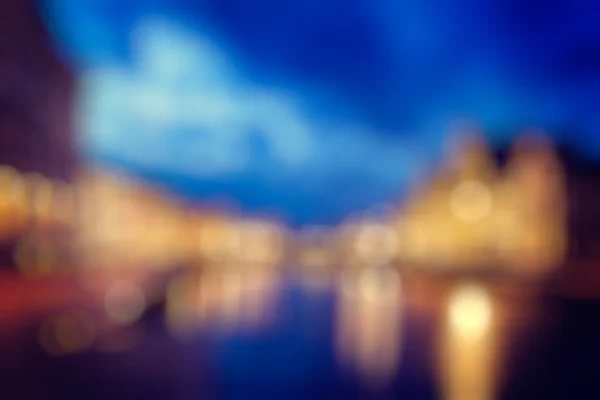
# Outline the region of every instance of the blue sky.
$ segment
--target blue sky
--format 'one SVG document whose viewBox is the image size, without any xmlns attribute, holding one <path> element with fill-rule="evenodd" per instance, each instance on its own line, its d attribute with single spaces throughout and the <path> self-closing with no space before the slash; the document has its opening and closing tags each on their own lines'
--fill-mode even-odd
<svg viewBox="0 0 600 400">
<path fill-rule="evenodd" d="M 557 140 L 572 142 L 587 156 L 600 156 L 600 7 L 593 1 L 549 1 L 539 4 L 517 1 L 491 3 L 471 0 L 414 2 L 350 0 L 256 1 L 228 0 L 54 0 L 45 3 L 46 18 L 63 52 L 77 68 L 81 81 L 78 121 L 82 148 L 89 157 L 122 166 L 149 178 L 165 181 L 182 194 L 199 199 L 232 198 L 249 211 L 279 210 L 293 222 L 335 222 L 349 212 L 401 197 L 412 180 L 437 162 L 451 123 L 458 118 L 475 118 L 485 128 L 492 142 L 506 142 L 523 127 L 545 127 Z"/>
</svg>

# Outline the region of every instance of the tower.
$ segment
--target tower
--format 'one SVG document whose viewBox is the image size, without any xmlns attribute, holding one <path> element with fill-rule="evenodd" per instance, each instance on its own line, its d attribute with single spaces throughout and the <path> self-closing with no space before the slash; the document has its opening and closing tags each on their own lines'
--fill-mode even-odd
<svg viewBox="0 0 600 400">
<path fill-rule="evenodd" d="M 523 268 L 532 273 L 541 272 L 562 262 L 566 252 L 566 194 L 564 180 L 564 174 L 558 157 L 550 143 L 542 134 L 527 134 L 515 143 L 507 173 L 507 179 L 513 187 L 516 194 L 514 200 L 517 208 L 519 225 L 518 234 L 512 235 L 519 239 L 519 243 L 515 257 L 516 266 L 525 272 Z"/>
</svg>

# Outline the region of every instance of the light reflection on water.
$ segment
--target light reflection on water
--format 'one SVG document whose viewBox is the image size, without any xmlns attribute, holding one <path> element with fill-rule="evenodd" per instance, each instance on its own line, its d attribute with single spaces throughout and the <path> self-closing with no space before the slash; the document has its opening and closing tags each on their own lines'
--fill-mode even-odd
<svg viewBox="0 0 600 400">
<path fill-rule="evenodd" d="M 327 269 L 329 279 L 323 280 L 319 291 L 290 270 L 231 264 L 183 271 L 169 286 L 164 311 L 154 315 L 166 323 L 171 339 L 157 332 L 156 325 L 148 324 L 148 314 L 128 323 L 122 319 L 117 328 L 106 327 L 106 323 L 113 323 L 109 315 L 96 320 L 96 314 L 89 315 L 79 310 L 63 310 L 54 318 L 45 319 L 36 336 L 40 347 L 52 357 L 68 358 L 76 353 L 83 356 L 108 350 L 130 356 L 140 349 L 157 346 L 186 353 L 190 346 L 195 348 L 205 333 L 228 340 L 218 341 L 220 348 L 234 345 L 235 351 L 256 359 L 256 368 L 261 370 L 263 358 L 290 364 L 301 363 L 303 357 L 330 357 L 341 375 L 353 381 L 371 391 L 387 390 L 402 382 L 418 381 L 434 387 L 440 397 L 451 399 L 478 398 L 498 398 L 506 383 L 507 376 L 515 373 L 514 366 L 506 361 L 514 357 L 520 337 L 530 337 L 546 326 L 537 319 L 538 294 L 531 283 L 429 275 L 392 265 L 370 265 Z M 231 350 L 209 349 L 231 358 Z M 289 352 L 282 342 L 303 349 Z M 132 299 L 113 296 L 119 305 Z M 190 340 L 170 340 L 174 337 Z"/>
<path fill-rule="evenodd" d="M 389 382 L 394 376 L 399 366 L 402 340 L 403 295 L 400 275 L 395 268 L 384 266 L 345 271 L 338 284 L 337 292 L 338 300 L 335 343 L 340 363 L 359 371 L 370 385 L 378 386 Z"/>
<path fill-rule="evenodd" d="M 268 268 L 243 268 L 247 266 L 231 266 L 223 268 L 207 268 L 186 273 L 172 282 L 168 290 L 167 300 L 167 322 L 171 331 L 176 335 L 190 336 L 200 329 L 205 329 L 229 332 L 239 329 L 244 330 L 250 328 L 259 329 L 268 323 L 273 316 L 271 311 L 276 301 L 276 294 L 280 277 L 279 271 Z"/>
<path fill-rule="evenodd" d="M 435 377 L 441 396 L 450 399 L 476 398 L 481 399 L 496 398 L 506 374 L 504 361 L 512 349 L 512 340 L 527 323 L 532 314 L 527 314 L 535 305 L 535 291 L 516 283 L 434 277 L 411 272 L 401 273 L 398 267 L 390 265 L 375 265 L 328 271 L 333 280 L 323 280 L 322 289 L 334 295 L 332 348 L 341 370 L 360 376 L 366 386 L 374 389 L 389 387 L 412 366 L 403 364 L 402 356 L 410 345 L 418 347 L 409 350 L 424 359 L 435 353 L 435 358 L 426 361 L 431 375 Z M 274 310 L 286 311 L 286 306 L 281 304 L 281 291 L 294 278 L 275 268 L 253 269 L 242 266 L 231 266 L 224 269 L 208 268 L 185 274 L 171 286 L 167 300 L 167 322 L 175 335 L 189 336 L 202 330 L 216 331 L 224 334 L 243 331 L 265 331 L 282 316 Z M 422 340 L 418 343 L 408 342 L 408 333 L 416 328 L 410 324 L 420 319 L 433 330 L 432 340 Z M 303 275 L 303 295 L 306 300 L 316 294 L 306 271 Z"/>
</svg>

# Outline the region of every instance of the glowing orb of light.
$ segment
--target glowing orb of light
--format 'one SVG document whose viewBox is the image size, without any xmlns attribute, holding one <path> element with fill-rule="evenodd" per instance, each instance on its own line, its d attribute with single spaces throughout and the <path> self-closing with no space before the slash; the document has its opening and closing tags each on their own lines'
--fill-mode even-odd
<svg viewBox="0 0 600 400">
<path fill-rule="evenodd" d="M 474 340 L 482 337 L 489 331 L 492 321 L 492 304 L 489 295 L 485 289 L 480 286 L 472 284 L 466 284 L 456 289 L 451 295 L 449 302 L 449 312 L 450 324 L 453 331 L 457 332 L 460 337 L 467 339 Z"/>
</svg>

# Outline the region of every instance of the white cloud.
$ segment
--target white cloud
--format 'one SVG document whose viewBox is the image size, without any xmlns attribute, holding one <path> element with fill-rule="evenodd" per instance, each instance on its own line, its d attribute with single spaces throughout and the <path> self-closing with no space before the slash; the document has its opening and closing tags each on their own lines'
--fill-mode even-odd
<svg viewBox="0 0 600 400">
<path fill-rule="evenodd" d="M 191 33 L 180 27 L 158 20 L 147 20 L 140 25 L 133 37 L 135 61 L 133 71 L 124 69 L 103 69 L 92 71 L 84 78 L 83 97 L 82 130 L 85 136 L 84 145 L 93 152 L 105 152 L 145 166 L 165 168 L 204 175 L 223 174 L 239 171 L 245 167 L 244 139 L 249 132 L 262 137 L 270 150 L 273 158 L 285 168 L 294 168 L 309 160 L 315 145 L 311 128 L 302 118 L 290 99 L 274 90 L 244 84 L 242 77 L 234 73 L 234 69 L 219 48 L 204 38 Z M 193 130 L 196 136 L 190 135 Z"/>
<path fill-rule="evenodd" d="M 373 179 L 381 179 L 395 183 L 407 175 L 409 157 L 402 148 L 394 147 L 366 128 L 356 128 L 351 121 L 327 127 L 310 118 L 298 104 L 298 99 L 289 93 L 251 83 L 234 67 L 220 48 L 199 34 L 160 20 L 148 20 L 141 24 L 132 37 L 134 61 L 131 68 L 108 68 L 91 71 L 84 77 L 80 118 L 85 148 L 93 153 L 108 154 L 139 166 L 205 177 L 217 177 L 243 171 L 252 166 L 253 156 L 250 138 L 261 137 L 268 150 L 269 172 L 298 177 L 304 174 L 312 174 L 309 179 L 326 181 L 337 174 L 350 175 L 354 173 L 375 175 Z"/>
</svg>

